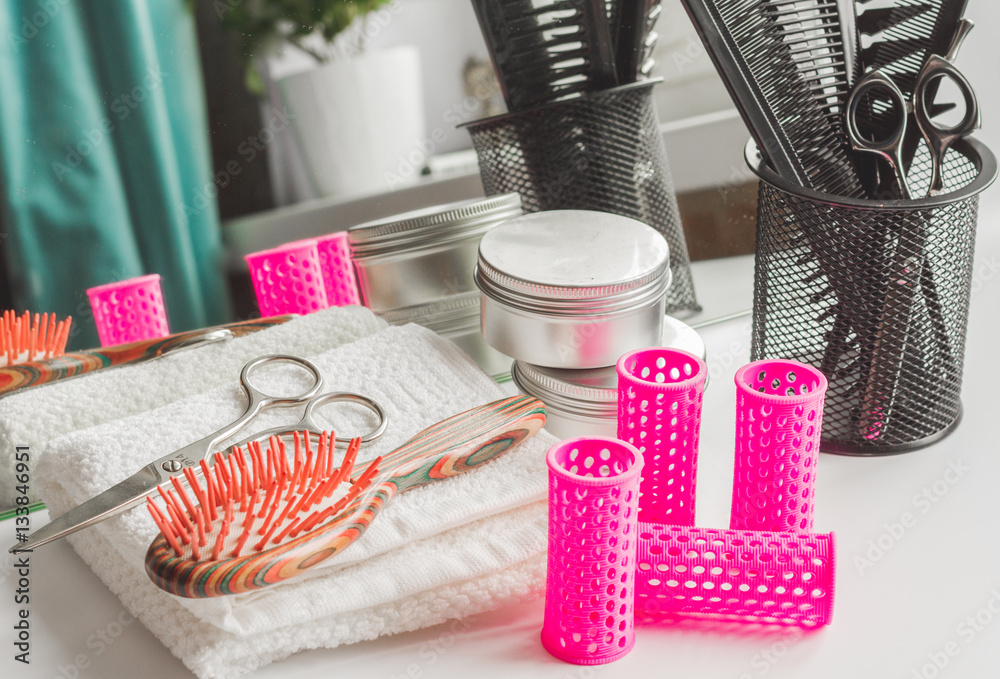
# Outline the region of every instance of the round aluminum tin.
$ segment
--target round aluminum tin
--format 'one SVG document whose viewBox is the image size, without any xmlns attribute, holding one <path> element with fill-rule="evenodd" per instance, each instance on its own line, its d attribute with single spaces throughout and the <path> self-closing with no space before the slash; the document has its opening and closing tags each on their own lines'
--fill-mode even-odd
<svg viewBox="0 0 1000 679">
<path fill-rule="evenodd" d="M 360 289 L 365 305 L 377 313 L 432 303 L 447 297 L 476 291 L 474 271 L 479 242 L 485 233 L 502 221 L 522 214 L 519 194 L 513 193 L 482 199 L 476 199 L 428 208 L 355 226 L 348 230 L 348 239 Z"/>
<path fill-rule="evenodd" d="M 408 323 L 416 323 L 425 327 L 452 341 L 486 373 L 495 378 L 508 375 L 511 359 L 492 348 L 484 339 L 479 329 L 480 305 L 480 292 L 475 291 L 447 298 L 431 304 L 397 310 L 379 315 L 391 325 L 402 325 Z"/>
<path fill-rule="evenodd" d="M 500 352 L 530 364 L 555 368 L 582 369 L 613 366 L 619 356 L 634 347 L 655 345 L 659 341 L 667 291 L 671 281 L 668 244 L 658 232 L 643 223 L 614 214 L 588 211 L 564 210 L 535 213 L 508 220 L 485 235 L 480 244 L 475 281 L 482 292 L 482 332 L 487 341 Z"/>
<path fill-rule="evenodd" d="M 511 368 L 511 377 L 522 393 L 537 397 L 545 403 L 548 411 L 546 428 L 560 439 L 581 436 L 616 436 L 618 399 L 617 390 L 617 373 L 614 366 L 587 370 L 569 370 L 540 367 L 516 360 Z M 668 315 L 664 320 L 662 337 L 658 345 L 687 351 L 704 359 L 707 354 L 704 342 L 694 328 Z"/>
</svg>

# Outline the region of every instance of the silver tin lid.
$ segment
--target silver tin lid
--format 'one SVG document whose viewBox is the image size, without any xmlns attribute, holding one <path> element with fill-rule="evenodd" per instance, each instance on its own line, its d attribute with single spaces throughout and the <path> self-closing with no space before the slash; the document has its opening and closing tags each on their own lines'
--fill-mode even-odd
<svg viewBox="0 0 1000 679">
<path fill-rule="evenodd" d="M 540 399 L 547 405 L 567 413 L 588 417 L 617 418 L 617 372 L 615 366 L 585 370 L 556 369 L 537 366 L 516 360 L 511 367 L 511 376 L 517 386 L 524 392 Z M 661 346 L 683 350 L 705 359 L 707 355 L 705 343 L 695 329 L 668 315 L 664 320 Z"/>
<path fill-rule="evenodd" d="M 608 213 L 577 210 L 558 210 L 535 213 L 507 220 L 486 234 L 480 244 L 476 276 L 476 281 L 483 293 L 504 304 L 525 310 L 558 315 L 576 315 L 589 312 L 608 313 L 632 308 L 664 294 L 670 283 L 669 248 L 663 236 L 650 227 L 636 220 Z"/>
<path fill-rule="evenodd" d="M 450 239 L 482 233 L 501 221 L 522 215 L 521 198 L 516 192 L 482 199 L 474 199 L 426 208 L 354 226 L 347 231 L 353 257 L 365 257 L 376 256 L 385 252 L 397 252 L 402 247 L 439 246 Z"/>
</svg>

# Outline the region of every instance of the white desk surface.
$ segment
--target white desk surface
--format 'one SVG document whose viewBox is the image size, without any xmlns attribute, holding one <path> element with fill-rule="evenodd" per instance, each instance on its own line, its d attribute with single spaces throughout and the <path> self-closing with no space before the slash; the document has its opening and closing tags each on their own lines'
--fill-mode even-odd
<svg viewBox="0 0 1000 679">
<path fill-rule="evenodd" d="M 1000 676 L 1000 457 L 995 437 L 1000 402 L 994 380 L 1000 380 L 997 351 L 1000 334 L 1000 195 L 995 191 L 984 196 L 966 362 L 964 422 L 952 436 L 931 448 L 895 457 L 864 459 L 822 455 L 818 473 L 816 530 L 837 532 L 839 560 L 834 624 L 816 632 L 721 632 L 695 627 L 639 627 L 635 651 L 617 663 L 589 669 L 564 664 L 548 656 L 537 640 L 542 620 L 542 602 L 503 609 L 461 624 L 450 624 L 342 648 L 301 653 L 256 672 L 255 679 L 352 678 L 481 679 L 518 676 L 569 679 L 642 677 L 866 679 L 983 678 Z M 15 580 L 6 553 L 0 563 L 0 676 L 28 679 L 188 678 L 194 676 L 138 622 L 122 626 L 129 618 L 115 598 L 64 541 L 33 554 L 31 561 L 31 666 L 14 662 Z M 699 471 L 698 517 L 701 525 L 726 526 L 730 500 L 735 390 L 731 375 L 749 358 L 749 318 L 704 328 L 713 380 L 705 398 Z M 747 272 L 751 258 L 696 265 L 700 297 L 705 300 L 728 297 L 749 306 L 750 290 L 728 290 L 717 271 Z M 13 522 L 0 523 L 0 545 L 12 542 Z M 913 516 L 909 529 L 893 529 L 905 512 Z M 43 513 L 32 516 L 35 527 L 48 518 Z"/>
</svg>

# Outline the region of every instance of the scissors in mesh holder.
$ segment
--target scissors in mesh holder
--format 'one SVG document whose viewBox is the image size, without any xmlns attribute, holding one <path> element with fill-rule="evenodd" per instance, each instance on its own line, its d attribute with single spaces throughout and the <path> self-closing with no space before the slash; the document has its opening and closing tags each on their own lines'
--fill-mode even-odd
<svg viewBox="0 0 1000 679">
<path fill-rule="evenodd" d="M 139 504 L 161 484 L 169 481 L 171 477 L 182 477 L 187 467 L 201 474 L 200 462 L 209 458 L 219 444 L 240 432 L 264 410 L 305 405 L 305 411 L 298 423 L 261 432 L 248 438 L 244 442 L 274 435 L 307 429 L 314 433 L 321 432 L 312 419 L 316 409 L 331 402 L 348 401 L 366 406 L 378 416 L 379 424 L 362 438 L 362 444 L 382 436 L 387 424 L 386 412 L 378 402 L 366 396 L 343 392 L 318 395 L 323 386 L 323 378 L 318 368 L 307 359 L 286 355 L 270 355 L 257 358 L 247 363 L 241 371 L 240 384 L 247 398 L 247 406 L 240 417 L 212 434 L 148 464 L 133 475 L 63 514 L 28 537 L 27 541 L 9 548 L 10 553 L 28 551 L 119 514 Z M 280 396 L 261 391 L 252 384 L 251 375 L 257 368 L 274 363 L 284 363 L 296 365 L 306 370 L 312 378 L 311 385 L 298 395 Z M 341 443 L 350 439 L 337 438 Z"/>
<path fill-rule="evenodd" d="M 981 116 L 977 97 L 969 81 L 954 65 L 961 44 L 973 27 L 972 22 L 964 19 L 959 22 L 947 56 L 930 55 L 918 74 L 912 97 L 908 100 L 892 79 L 883 70 L 875 70 L 861 78 L 848 96 L 846 111 L 846 131 L 852 149 L 874 154 L 889 162 L 903 199 L 912 199 L 912 193 L 905 173 L 902 152 L 911 114 L 930 151 L 932 175 L 927 196 L 939 194 L 943 187 L 942 167 L 947 150 L 956 141 L 970 134 L 981 126 Z M 896 125 L 891 133 L 880 139 L 871 140 L 861 133 L 858 123 L 858 110 L 865 97 L 877 93 L 888 96 L 896 116 Z M 946 77 L 956 84 L 965 101 L 965 112 L 962 120 L 955 126 L 941 126 L 934 122 L 929 113 L 934 101 L 929 101 L 932 83 Z"/>
</svg>

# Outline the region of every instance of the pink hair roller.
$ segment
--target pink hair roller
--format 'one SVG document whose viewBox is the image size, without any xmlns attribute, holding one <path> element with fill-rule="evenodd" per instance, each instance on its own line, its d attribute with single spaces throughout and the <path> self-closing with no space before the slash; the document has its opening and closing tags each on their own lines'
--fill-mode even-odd
<svg viewBox="0 0 1000 679">
<path fill-rule="evenodd" d="M 792 360 L 765 360 L 752 363 L 738 370 L 735 377 L 737 389 L 735 466 L 730 527 L 751 530 L 810 532 L 813 527 L 815 476 L 819 452 L 824 399 L 828 384 L 824 374 L 812 367 Z"/>
<path fill-rule="evenodd" d="M 94 287 L 87 290 L 102 348 L 132 342 L 169 336 L 170 330 L 160 284 L 161 277 L 157 274 L 148 275 Z"/>
<path fill-rule="evenodd" d="M 246 259 L 262 317 L 267 317 L 288 314 L 307 314 L 327 308 L 328 303 L 321 270 L 317 242 L 313 239 L 285 244 L 276 248 L 246 255 Z"/>
<path fill-rule="evenodd" d="M 835 534 L 784 533 L 668 526 L 640 523 L 636 581 L 636 609 L 640 618 L 692 617 L 726 621 L 784 625 L 812 628 L 830 624 L 833 612 L 835 577 Z"/>
<path fill-rule="evenodd" d="M 347 232 L 337 232 L 316 239 L 323 280 L 329 306 L 336 307 L 360 304 L 360 296 L 351 259 L 347 236 Z"/>
<path fill-rule="evenodd" d="M 645 521 L 683 525 L 695 525 L 696 475 L 703 393 L 707 371 L 704 361 L 688 352 L 664 347 L 637 350 L 624 354 L 617 363 L 618 383 L 618 438 L 636 446 L 644 457 L 639 506 L 639 519 Z"/>
<path fill-rule="evenodd" d="M 634 646 L 634 587 L 639 480 L 643 456 L 633 445 L 611 438 L 596 437 L 565 440 L 552 447 L 547 454 L 549 473 L 549 541 L 544 623 L 540 639 L 548 652 L 561 660 L 578 665 L 593 665 L 611 662 L 625 656 Z"/>
</svg>

